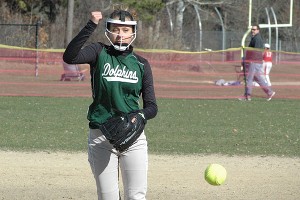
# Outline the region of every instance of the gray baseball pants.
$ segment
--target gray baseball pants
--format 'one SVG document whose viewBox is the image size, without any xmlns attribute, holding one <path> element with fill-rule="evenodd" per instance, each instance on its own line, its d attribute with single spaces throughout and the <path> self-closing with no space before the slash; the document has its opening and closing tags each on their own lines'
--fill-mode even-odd
<svg viewBox="0 0 300 200">
<path fill-rule="evenodd" d="M 98 200 L 120 200 L 119 179 L 119 166 L 121 172 L 124 190 L 124 200 L 146 200 L 148 163 L 148 150 L 146 137 L 144 131 L 136 142 L 126 151 L 122 153 L 117 152 L 101 132 L 99 129 L 90 129 L 88 141 L 88 159 L 96 181 Z"/>
<path fill-rule="evenodd" d="M 272 89 L 268 86 L 268 84 L 264 75 L 264 70 L 262 64 L 263 63 L 253 63 L 255 62 L 251 63 L 250 62 L 246 78 L 247 87 L 246 88 L 245 95 L 248 96 L 248 95 L 251 96 L 253 87 L 253 80 L 257 81 L 257 82 L 266 94 L 269 96 L 273 93 Z"/>
</svg>

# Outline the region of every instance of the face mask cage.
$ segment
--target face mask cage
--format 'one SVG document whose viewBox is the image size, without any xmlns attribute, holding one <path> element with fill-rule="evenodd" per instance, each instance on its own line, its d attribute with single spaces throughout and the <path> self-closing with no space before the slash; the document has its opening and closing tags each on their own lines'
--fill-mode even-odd
<svg viewBox="0 0 300 200">
<path fill-rule="evenodd" d="M 125 51 L 133 42 L 136 38 L 136 29 L 137 21 L 124 21 L 113 19 L 107 19 L 106 22 L 106 28 L 105 35 L 113 47 L 117 50 L 121 51 Z M 133 38 L 132 39 L 130 43 L 123 43 L 123 37 L 119 34 L 113 33 L 110 31 L 109 30 L 109 25 L 112 24 L 117 24 L 133 26 L 133 29 L 134 33 L 133 33 L 129 36 Z M 117 36 L 119 35 L 122 41 L 114 44 L 109 37 L 108 34 L 116 35 Z"/>
</svg>

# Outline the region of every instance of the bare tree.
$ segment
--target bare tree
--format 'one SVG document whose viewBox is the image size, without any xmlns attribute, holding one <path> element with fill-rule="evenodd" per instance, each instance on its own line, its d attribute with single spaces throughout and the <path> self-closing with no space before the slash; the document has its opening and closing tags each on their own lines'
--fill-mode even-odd
<svg viewBox="0 0 300 200">
<path fill-rule="evenodd" d="M 223 1 L 216 2 L 214 1 L 209 1 L 185 0 L 174 0 L 172 1 L 168 1 L 166 4 L 167 9 L 169 18 L 169 24 L 171 32 L 174 36 L 174 42 L 173 46 L 177 49 L 182 48 L 186 48 L 185 42 L 183 36 L 184 25 L 187 21 L 184 19 L 191 20 L 196 20 L 198 27 L 192 29 L 193 31 L 198 30 L 200 35 L 199 40 L 200 47 L 196 49 L 202 50 L 202 25 L 201 18 L 199 13 L 202 12 L 211 12 L 212 9 L 213 11 L 213 6 L 219 5 L 223 5 Z M 190 6 L 194 7 L 193 8 L 188 10 L 190 12 L 186 13 L 185 12 L 186 8 Z M 175 23 L 172 22 L 175 21 Z M 204 7 L 206 8 L 201 8 Z M 174 33 L 173 31 L 174 28 Z"/>
<path fill-rule="evenodd" d="M 153 0 L 149 1 L 131 0 L 122 0 L 122 2 L 130 3 L 131 8 L 138 9 L 139 19 L 138 31 L 139 33 L 135 45 L 142 48 L 164 48 L 196 51 L 203 50 L 203 48 L 221 49 L 222 45 L 222 32 L 224 27 L 226 34 L 226 48 L 236 47 L 240 47 L 242 38 L 249 27 L 248 17 L 249 4 L 249 0 Z M 89 19 L 91 10 L 101 10 L 106 18 L 111 11 L 113 0 L 87 0 L 83 1 L 77 0 L 45 0 L 41 1 L 35 0 L 0 0 L 1 4 L 0 21 L 3 23 L 34 23 L 39 19 L 43 20 L 41 29 L 44 40 L 39 42 L 45 47 L 52 48 L 63 48 L 72 36 L 67 35 L 71 33 L 78 33 Z M 282 51 L 300 51 L 300 22 L 296 19 L 300 18 L 300 1 L 294 0 L 292 27 L 282 28 L 262 29 L 261 33 L 266 40 L 270 37 L 275 38 L 277 31 Z M 266 13 L 266 9 L 273 9 L 276 15 L 278 23 L 288 23 L 290 17 L 289 0 L 285 1 L 279 0 L 252 0 L 253 6 L 251 23 L 265 24 L 269 22 Z M 97 28 L 98 34 L 93 34 L 87 43 L 94 41 L 107 42 L 104 33 L 104 22 L 101 22 Z M 72 17 L 67 17 L 67 6 L 66 2 L 71 3 L 74 2 L 74 14 L 73 23 L 66 21 L 72 19 Z M 57 37 L 57 32 L 61 32 L 66 34 L 64 37 Z M 270 15 L 270 23 L 275 24 L 273 15 Z M 274 47 L 275 39 L 272 42 Z M 220 16 L 223 22 L 222 26 Z M 248 36 L 246 40 L 251 39 Z M 216 12 L 216 8 L 220 15 Z M 65 26 L 66 23 L 70 25 Z"/>
<path fill-rule="evenodd" d="M 73 26 L 73 22 L 74 6 L 74 0 L 68 0 L 67 18 L 66 32 L 65 43 L 65 47 L 67 46 L 72 39 Z"/>
</svg>

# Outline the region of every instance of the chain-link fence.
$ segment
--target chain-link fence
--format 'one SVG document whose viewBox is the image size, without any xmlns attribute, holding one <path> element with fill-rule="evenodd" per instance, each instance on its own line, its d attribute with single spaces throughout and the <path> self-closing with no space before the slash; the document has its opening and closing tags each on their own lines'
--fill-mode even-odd
<svg viewBox="0 0 300 200">
<path fill-rule="evenodd" d="M 38 48 L 39 40 L 39 31 L 40 23 L 38 22 L 34 24 L 0 24 L 2 37 L 0 39 L 0 44 L 15 46 L 33 48 Z"/>
</svg>

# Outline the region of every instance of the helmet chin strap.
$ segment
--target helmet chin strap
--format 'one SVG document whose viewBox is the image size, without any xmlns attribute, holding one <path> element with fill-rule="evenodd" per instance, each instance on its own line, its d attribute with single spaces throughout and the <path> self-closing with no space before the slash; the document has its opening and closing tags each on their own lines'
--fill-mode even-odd
<svg viewBox="0 0 300 200">
<path fill-rule="evenodd" d="M 126 38 L 124 38 L 119 34 L 113 33 L 107 29 L 106 30 L 105 34 L 107 38 L 111 44 L 116 50 L 120 51 L 124 51 L 129 48 L 129 47 L 136 38 L 136 34 L 135 33 L 131 34 L 132 35 Z M 120 42 L 114 43 L 111 41 L 108 35 L 108 33 L 118 36 L 120 36 L 121 40 Z M 130 39 L 128 38 L 133 38 L 130 43 L 123 43 L 123 40 Z"/>
</svg>

